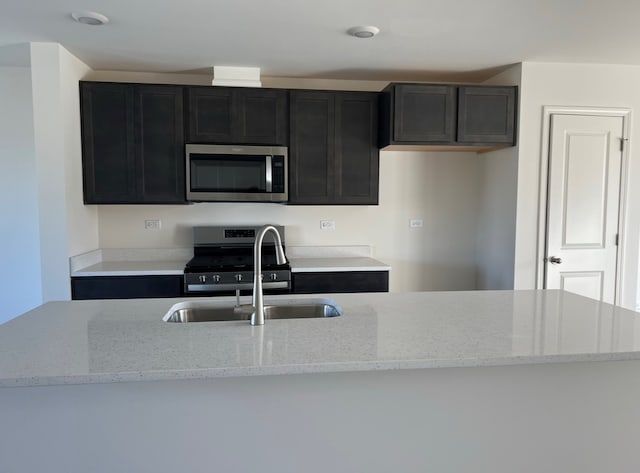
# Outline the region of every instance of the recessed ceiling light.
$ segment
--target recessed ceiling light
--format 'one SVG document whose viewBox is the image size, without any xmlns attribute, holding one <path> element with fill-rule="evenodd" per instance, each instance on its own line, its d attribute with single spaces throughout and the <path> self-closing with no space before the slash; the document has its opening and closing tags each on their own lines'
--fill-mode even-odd
<svg viewBox="0 0 640 473">
<path fill-rule="evenodd" d="M 348 29 L 347 32 L 350 35 L 359 38 L 370 38 L 378 34 L 380 30 L 374 26 L 355 26 Z"/>
<path fill-rule="evenodd" d="M 109 22 L 109 18 L 102 14 L 96 12 L 86 11 L 80 12 L 74 12 L 70 15 L 74 20 L 80 23 L 92 26 L 96 26 L 103 25 Z"/>
</svg>

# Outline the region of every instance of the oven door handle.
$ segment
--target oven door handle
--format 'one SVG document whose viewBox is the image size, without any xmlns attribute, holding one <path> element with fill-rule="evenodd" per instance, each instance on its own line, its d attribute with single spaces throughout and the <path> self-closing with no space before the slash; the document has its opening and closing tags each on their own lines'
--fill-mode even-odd
<svg viewBox="0 0 640 473">
<path fill-rule="evenodd" d="M 213 292 L 232 291 L 238 289 L 242 290 L 247 289 L 251 290 L 253 287 L 253 283 L 248 283 L 244 284 L 187 284 L 186 288 L 186 292 Z M 288 281 L 279 281 L 275 282 L 263 282 L 263 288 L 268 289 L 288 289 L 290 286 Z"/>
</svg>

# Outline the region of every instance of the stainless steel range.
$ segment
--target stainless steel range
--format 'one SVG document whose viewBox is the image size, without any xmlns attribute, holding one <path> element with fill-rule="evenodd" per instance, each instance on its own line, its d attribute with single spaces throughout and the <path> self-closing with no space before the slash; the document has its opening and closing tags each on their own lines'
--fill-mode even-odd
<svg viewBox="0 0 640 473">
<path fill-rule="evenodd" d="M 194 244 L 194 256 L 185 266 L 184 290 L 186 294 L 214 294 L 233 293 L 238 290 L 243 291 L 251 291 L 253 286 L 253 247 L 256 233 L 261 226 L 203 226 L 193 228 Z M 266 235 L 262 257 L 263 287 L 266 293 L 290 293 L 291 281 L 290 264 L 277 264 L 276 258 L 275 245 L 271 235 Z M 284 227 L 276 226 L 279 232 L 285 245 Z"/>
</svg>

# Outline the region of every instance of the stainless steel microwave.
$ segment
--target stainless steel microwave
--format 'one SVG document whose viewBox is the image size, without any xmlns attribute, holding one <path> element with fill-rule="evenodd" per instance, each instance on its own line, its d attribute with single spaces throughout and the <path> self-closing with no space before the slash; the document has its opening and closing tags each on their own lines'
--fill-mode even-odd
<svg viewBox="0 0 640 473">
<path fill-rule="evenodd" d="M 236 202 L 286 202 L 288 198 L 288 147 L 272 146 L 260 146 L 187 144 L 185 148 L 186 156 L 186 184 L 187 200 L 195 202 L 217 201 Z"/>
</svg>

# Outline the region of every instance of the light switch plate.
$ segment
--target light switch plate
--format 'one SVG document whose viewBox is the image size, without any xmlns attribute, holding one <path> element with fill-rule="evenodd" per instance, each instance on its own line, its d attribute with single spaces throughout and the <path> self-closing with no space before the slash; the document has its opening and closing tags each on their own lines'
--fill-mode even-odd
<svg viewBox="0 0 640 473">
<path fill-rule="evenodd" d="M 423 219 L 410 219 L 409 223 L 409 227 L 412 228 L 422 228 L 423 226 Z"/>
</svg>

